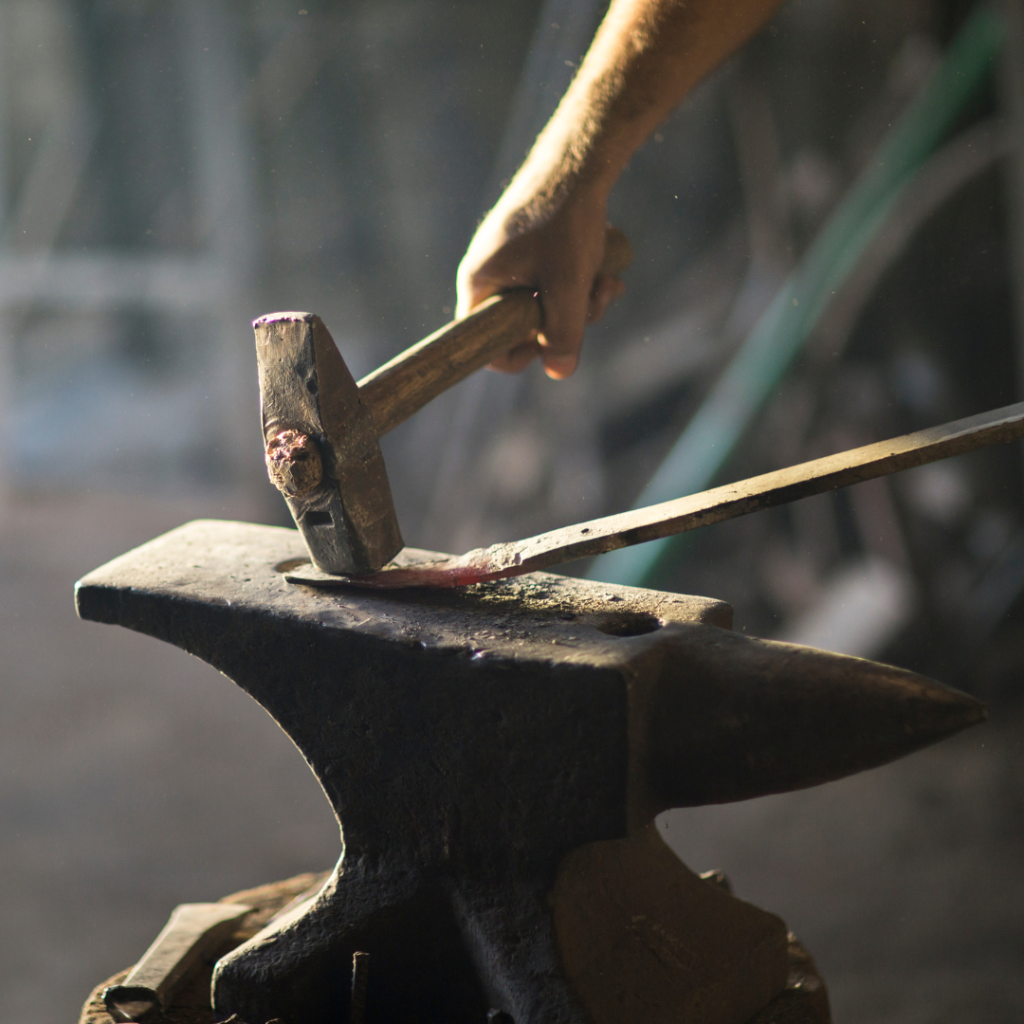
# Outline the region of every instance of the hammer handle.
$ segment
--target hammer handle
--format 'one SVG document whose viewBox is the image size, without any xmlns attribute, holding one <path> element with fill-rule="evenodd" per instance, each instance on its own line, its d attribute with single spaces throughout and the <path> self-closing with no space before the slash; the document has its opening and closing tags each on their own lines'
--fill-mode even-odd
<svg viewBox="0 0 1024 1024">
<path fill-rule="evenodd" d="M 531 289 L 519 288 L 491 297 L 466 317 L 453 321 L 389 361 L 359 382 L 360 400 L 371 412 L 378 437 L 386 434 L 447 389 L 486 365 L 499 355 L 527 341 L 543 324 L 541 301 Z M 604 257 L 599 273 L 619 275 L 632 261 L 632 250 L 626 235 L 610 226 L 607 230 Z"/>
</svg>

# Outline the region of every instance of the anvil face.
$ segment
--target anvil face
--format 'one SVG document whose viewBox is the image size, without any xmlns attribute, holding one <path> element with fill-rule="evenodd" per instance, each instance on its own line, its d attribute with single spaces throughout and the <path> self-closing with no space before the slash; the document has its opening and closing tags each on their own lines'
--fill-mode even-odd
<svg viewBox="0 0 1024 1024">
<path fill-rule="evenodd" d="M 290 735 L 319 779 L 343 827 L 345 852 L 334 877 L 314 904 L 222 960 L 215 982 L 216 1006 L 258 1024 L 278 1016 L 290 1022 L 346 1020 L 344 963 L 356 948 L 372 952 L 370 1003 L 383 1020 L 480 1020 L 488 1005 L 505 1008 L 518 1021 L 587 1021 L 561 966 L 547 896 L 562 858 L 577 847 L 638 833 L 656 813 L 669 807 L 736 800 L 815 784 L 888 761 L 981 719 L 984 710 L 970 698 L 911 673 L 866 661 L 732 634 L 729 607 L 721 602 L 538 574 L 455 591 L 389 593 L 324 591 L 290 585 L 282 575 L 306 554 L 296 531 L 237 523 L 201 522 L 187 525 L 116 560 L 80 581 L 76 597 L 82 618 L 118 623 L 174 643 L 217 667 L 261 703 Z"/>
</svg>

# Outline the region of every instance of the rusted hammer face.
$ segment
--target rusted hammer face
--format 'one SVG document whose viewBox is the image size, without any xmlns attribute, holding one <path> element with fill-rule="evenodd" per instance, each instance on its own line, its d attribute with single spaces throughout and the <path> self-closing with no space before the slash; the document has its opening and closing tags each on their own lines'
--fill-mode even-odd
<svg viewBox="0 0 1024 1024">
<path fill-rule="evenodd" d="M 306 543 L 314 565 L 333 575 L 361 575 L 379 569 L 404 547 L 378 439 L 451 386 L 490 362 L 494 357 L 529 339 L 542 325 L 542 312 L 538 298 L 530 289 L 519 289 L 490 299 L 471 314 L 440 329 L 356 384 L 322 320 L 314 314 L 295 312 L 269 314 L 254 321 L 259 369 L 266 460 L 270 479 L 283 494 Z M 600 274 L 618 275 L 629 263 L 633 253 L 623 233 L 609 227 Z"/>
</svg>

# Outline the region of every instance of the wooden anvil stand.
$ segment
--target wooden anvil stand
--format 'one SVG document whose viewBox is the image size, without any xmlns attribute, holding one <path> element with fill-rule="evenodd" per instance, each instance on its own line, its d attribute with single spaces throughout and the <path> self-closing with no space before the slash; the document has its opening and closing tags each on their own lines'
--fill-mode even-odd
<svg viewBox="0 0 1024 1024">
<path fill-rule="evenodd" d="M 189 524 L 115 560 L 79 582 L 76 601 L 82 618 L 122 625 L 175 644 L 215 666 L 259 702 L 294 740 L 323 787 L 343 828 L 343 855 L 318 894 L 220 958 L 213 975 L 213 1010 L 180 1021 L 236 1018 L 249 1024 L 364 1024 L 481 1024 L 488 1019 L 527 1024 L 728 1024 L 829 1021 L 824 989 L 780 920 L 686 870 L 657 835 L 654 816 L 669 808 L 739 800 L 822 783 L 893 759 L 979 721 L 985 713 L 974 699 L 911 673 L 880 664 L 733 634 L 730 606 L 718 601 L 537 574 L 456 591 L 409 592 L 323 591 L 288 584 L 282 573 L 307 557 L 299 534 L 287 529 L 211 521 Z M 352 1011 L 351 966 L 354 952 L 369 953 L 365 1007 Z"/>
</svg>

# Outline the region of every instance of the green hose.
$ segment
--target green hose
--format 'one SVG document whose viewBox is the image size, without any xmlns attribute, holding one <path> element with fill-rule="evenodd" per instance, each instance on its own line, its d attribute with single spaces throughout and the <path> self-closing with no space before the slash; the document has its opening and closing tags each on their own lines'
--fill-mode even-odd
<svg viewBox="0 0 1024 1024">
<path fill-rule="evenodd" d="M 969 17 L 923 89 L 863 171 L 727 367 L 633 506 L 642 507 L 708 488 L 751 423 L 784 376 L 831 299 L 877 233 L 898 197 L 912 184 L 917 173 L 987 75 L 1003 41 L 1006 27 L 1000 15 L 981 5 Z M 644 585 L 675 538 L 666 538 L 612 552 L 597 559 L 588 574 L 591 579 L 635 586 Z"/>
</svg>

